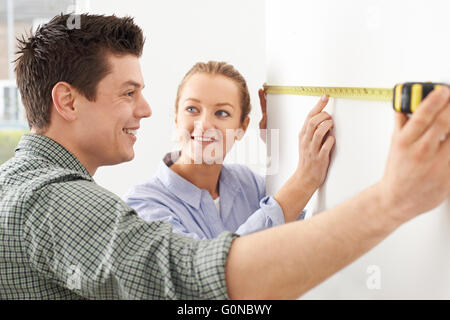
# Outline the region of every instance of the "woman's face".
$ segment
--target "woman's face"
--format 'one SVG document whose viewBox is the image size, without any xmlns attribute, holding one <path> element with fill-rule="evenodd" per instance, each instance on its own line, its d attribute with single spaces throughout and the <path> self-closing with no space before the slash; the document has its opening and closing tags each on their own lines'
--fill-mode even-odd
<svg viewBox="0 0 450 320">
<path fill-rule="evenodd" d="M 181 91 L 178 103 L 178 109 L 175 118 L 179 141 L 182 147 L 182 155 L 196 164 L 204 163 L 209 164 L 218 163 L 222 164 L 225 156 L 233 145 L 236 139 L 241 139 L 247 128 L 249 121 L 248 117 L 241 123 L 240 93 L 238 87 L 234 81 L 222 75 L 212 75 L 204 73 L 198 73 L 189 77 Z"/>
</svg>

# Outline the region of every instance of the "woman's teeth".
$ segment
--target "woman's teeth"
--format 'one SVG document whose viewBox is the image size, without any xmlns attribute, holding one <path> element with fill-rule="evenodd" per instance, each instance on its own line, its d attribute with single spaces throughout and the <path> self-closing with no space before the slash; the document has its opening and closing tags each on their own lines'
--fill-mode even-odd
<svg viewBox="0 0 450 320">
<path fill-rule="evenodd" d="M 194 137 L 194 140 L 202 142 L 212 142 L 217 141 L 213 138 L 205 137 Z"/>
<path fill-rule="evenodd" d="M 123 129 L 124 132 L 128 134 L 136 135 L 137 134 L 137 130 L 129 129 Z"/>
</svg>

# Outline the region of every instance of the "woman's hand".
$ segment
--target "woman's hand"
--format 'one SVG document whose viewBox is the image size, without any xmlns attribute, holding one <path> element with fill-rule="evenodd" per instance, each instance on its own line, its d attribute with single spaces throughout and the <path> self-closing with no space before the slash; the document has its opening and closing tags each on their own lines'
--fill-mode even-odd
<svg viewBox="0 0 450 320">
<path fill-rule="evenodd" d="M 328 96 L 323 96 L 316 105 L 309 113 L 299 134 L 299 159 L 296 171 L 280 189 L 274 196 L 275 200 L 279 203 L 283 211 L 286 222 L 295 221 L 306 205 L 315 191 L 323 184 L 327 173 L 330 161 L 330 153 L 335 143 L 335 139 L 331 132 L 333 126 L 333 122 L 330 115 L 322 111 L 325 107 L 328 101 Z"/>
<path fill-rule="evenodd" d="M 266 94 L 264 90 L 265 89 L 259 89 L 258 93 L 259 97 L 262 114 L 262 118 L 259 123 L 260 132 L 260 136 L 264 143 L 266 143 L 266 139 L 267 119 Z"/>
<path fill-rule="evenodd" d="M 324 95 L 309 113 L 299 134 L 299 159 L 296 174 L 306 188 L 310 188 L 313 192 L 322 185 L 326 177 L 330 161 L 330 154 L 335 142 L 335 138 L 331 132 L 334 125 L 332 118 L 328 113 L 322 111 L 328 103 L 328 96 Z"/>
</svg>

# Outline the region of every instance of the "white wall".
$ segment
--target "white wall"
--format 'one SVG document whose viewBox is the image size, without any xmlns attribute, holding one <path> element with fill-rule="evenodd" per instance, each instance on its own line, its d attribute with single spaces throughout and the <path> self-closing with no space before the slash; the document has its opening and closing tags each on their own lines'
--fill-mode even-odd
<svg viewBox="0 0 450 320">
<path fill-rule="evenodd" d="M 163 155 L 174 148 L 173 136 L 174 103 L 177 87 L 183 76 L 195 62 L 213 60 L 227 61 L 235 66 L 245 77 L 249 86 L 253 106 L 249 131 L 243 141 L 239 142 L 235 151 L 227 160 L 247 164 L 258 173 L 263 173 L 263 166 L 257 164 L 261 157 L 264 162 L 265 146 L 258 139 L 256 129 L 261 116 L 257 91 L 265 80 L 265 1 L 253 0 L 242 1 L 238 0 L 220 1 L 195 0 L 143 1 L 91 0 L 88 7 L 90 13 L 113 14 L 119 16 L 130 15 L 135 17 L 135 22 L 143 29 L 147 40 L 141 62 L 146 86 L 144 93 L 153 111 L 152 118 L 141 120 L 141 127 L 135 147 L 136 156 L 134 160 L 128 163 L 99 169 L 94 177 L 97 183 L 122 196 L 132 185 L 152 176 L 157 168 Z M 246 151 L 246 155 L 237 151 Z"/>
<path fill-rule="evenodd" d="M 418 0 L 401 1 L 379 0 L 319 0 L 313 1 L 269 0 L 266 7 L 267 39 L 267 82 L 274 85 L 375 87 L 392 88 L 395 83 L 414 81 L 450 82 L 450 42 L 441 39 L 448 39 L 450 3 L 446 0 L 430 0 L 426 2 Z M 303 299 L 450 299 L 450 197 L 440 207 L 405 224 L 372 250 L 306 294 Z M 309 203 L 309 214 L 317 214 L 342 202 L 379 180 L 383 174 L 393 130 L 394 111 L 390 102 L 331 99 L 326 110 L 333 116 L 336 141 L 326 181 Z M 268 95 L 268 128 L 280 129 L 279 173 L 267 178 L 267 190 L 277 190 L 295 169 L 297 156 L 297 135 L 307 114 L 319 97 Z"/>
</svg>

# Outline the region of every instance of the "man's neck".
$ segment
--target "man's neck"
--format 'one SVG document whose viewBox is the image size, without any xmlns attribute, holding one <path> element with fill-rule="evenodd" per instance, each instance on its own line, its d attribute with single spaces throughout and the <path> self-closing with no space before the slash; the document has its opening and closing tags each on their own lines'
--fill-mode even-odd
<svg viewBox="0 0 450 320">
<path fill-rule="evenodd" d="M 95 176 L 94 175 L 99 166 L 94 164 L 89 158 L 83 155 L 83 154 L 75 145 L 71 143 L 69 139 L 65 139 L 63 134 L 62 136 L 60 132 L 56 134 L 51 130 L 42 131 L 40 130 L 36 130 L 35 128 L 31 128 L 30 132 L 34 134 L 38 134 L 49 138 L 55 141 L 61 145 L 74 155 L 78 160 L 84 166 L 91 176 Z"/>
</svg>

